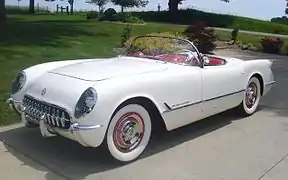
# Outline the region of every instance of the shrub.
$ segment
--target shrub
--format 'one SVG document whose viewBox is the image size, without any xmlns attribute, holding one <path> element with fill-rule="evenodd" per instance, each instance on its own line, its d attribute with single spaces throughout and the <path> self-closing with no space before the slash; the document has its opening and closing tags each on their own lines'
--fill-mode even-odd
<svg viewBox="0 0 288 180">
<path fill-rule="evenodd" d="M 139 17 L 141 17 L 144 21 L 163 22 L 181 24 L 187 24 L 194 23 L 200 20 L 200 21 L 204 21 L 206 22 L 208 26 L 217 27 L 226 27 L 231 24 L 233 23 L 234 18 L 231 16 L 218 14 L 202 12 L 202 11 L 191 9 L 187 9 L 183 10 L 181 9 L 175 14 L 176 13 L 171 13 L 168 11 L 159 11 L 161 12 L 155 11 L 137 12 L 133 12 L 132 15 Z"/>
<path fill-rule="evenodd" d="M 102 16 L 98 19 L 101 21 L 107 20 L 108 21 L 114 21 L 115 19 L 115 14 L 117 14 L 116 10 L 112 8 L 107 8 L 109 9 L 105 10 L 103 16 Z"/>
<path fill-rule="evenodd" d="M 86 19 L 98 19 L 99 17 L 99 13 L 95 11 L 89 11 L 86 15 Z"/>
<path fill-rule="evenodd" d="M 288 43 L 285 47 L 286 55 L 288 55 Z"/>
<path fill-rule="evenodd" d="M 185 38 L 183 35 L 177 32 L 156 32 L 147 34 L 146 35 L 160 36 L 169 37 L 176 37 Z M 129 46 L 133 41 L 135 38 L 136 37 L 130 37 L 125 43 L 125 47 Z"/>
<path fill-rule="evenodd" d="M 266 21 L 249 18 L 236 16 L 211 13 L 206 12 L 193 9 L 182 9 L 176 14 L 168 12 L 170 11 L 159 11 L 161 12 L 154 11 L 132 12 L 132 15 L 142 18 L 144 21 L 159 22 L 165 23 L 188 24 L 194 23 L 198 21 L 205 21 L 208 27 L 216 27 L 233 28 L 238 24 L 242 30 L 245 30 L 261 32 L 274 33 L 276 32 L 282 34 L 288 34 L 288 27 L 287 25 L 268 22 Z"/>
<path fill-rule="evenodd" d="M 161 38 L 149 37 L 149 35 L 163 37 L 175 37 L 179 36 L 178 34 L 174 33 L 164 32 L 166 33 L 155 33 L 147 34 L 147 37 L 140 38 L 136 39 L 135 38 L 131 38 L 125 43 L 126 47 L 130 45 L 131 45 L 132 40 L 133 42 L 132 46 L 130 46 L 130 51 L 133 52 L 137 52 L 141 51 L 145 54 L 151 54 L 155 55 L 156 54 L 169 53 L 173 53 L 180 50 L 183 50 L 183 44 L 180 42 L 175 42 L 175 39 L 171 38 Z"/>
<path fill-rule="evenodd" d="M 265 37 L 261 39 L 260 44 L 262 45 L 263 49 L 264 52 L 271 53 L 279 53 L 284 43 L 284 41 L 279 38 L 275 39 L 269 38 L 270 37 Z"/>
<path fill-rule="evenodd" d="M 239 30 L 239 26 L 235 27 L 237 28 L 234 28 L 231 34 L 231 41 L 232 39 L 234 44 L 235 43 L 238 37 Z"/>
<path fill-rule="evenodd" d="M 288 17 L 284 16 L 280 17 L 276 17 L 271 19 L 271 22 L 282 24 L 288 24 Z"/>
<path fill-rule="evenodd" d="M 217 38 L 215 34 L 214 33 L 214 29 L 208 28 L 206 28 L 206 26 L 204 22 L 198 22 L 193 25 L 188 26 L 184 32 L 183 34 L 186 35 L 189 40 L 193 42 L 200 52 L 204 54 L 212 52 L 216 47 L 216 40 Z"/>
<path fill-rule="evenodd" d="M 134 16 L 130 16 L 129 18 L 124 21 L 124 22 L 131 23 L 142 24 L 145 22 L 143 20 L 139 18 Z"/>
<path fill-rule="evenodd" d="M 131 37 L 131 33 L 132 29 L 131 25 L 127 25 L 124 29 L 123 33 L 121 37 L 122 37 L 121 42 L 121 46 L 124 47 L 127 40 Z"/>
<path fill-rule="evenodd" d="M 102 21 L 115 21 L 127 23 L 143 23 L 145 22 L 141 19 L 137 17 L 131 15 L 131 13 L 127 12 L 123 12 L 117 13 L 112 10 L 112 8 L 110 8 L 105 11 L 103 16 L 99 17 L 99 20 Z"/>
<path fill-rule="evenodd" d="M 131 15 L 131 13 L 127 12 L 120 12 L 122 13 L 114 14 L 114 18 L 112 18 L 116 21 L 119 21 L 127 23 L 143 23 L 145 22 L 141 19 L 137 17 Z"/>
<path fill-rule="evenodd" d="M 119 12 L 121 13 L 114 14 L 114 17 L 115 21 L 122 21 L 123 22 L 130 18 L 131 14 L 128 12 Z"/>
</svg>

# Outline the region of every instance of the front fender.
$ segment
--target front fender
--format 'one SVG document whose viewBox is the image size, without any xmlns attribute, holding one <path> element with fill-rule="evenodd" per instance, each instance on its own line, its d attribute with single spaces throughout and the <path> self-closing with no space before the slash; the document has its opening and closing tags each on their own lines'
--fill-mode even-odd
<svg viewBox="0 0 288 180">
<path fill-rule="evenodd" d="M 149 100 L 155 105 L 157 109 L 161 112 L 161 107 L 159 103 L 152 97 L 142 93 L 132 94 L 127 95 L 119 96 L 105 96 L 101 96 L 101 92 L 100 91 L 99 98 L 92 112 L 85 116 L 84 118 L 75 120 L 82 126 L 96 125 L 96 124 L 101 126 L 101 128 L 96 131 L 87 133 L 87 131 L 84 139 L 89 146 L 96 147 L 100 145 L 103 141 L 105 137 L 109 124 L 114 112 L 116 112 L 116 109 L 124 102 L 130 99 L 139 97 L 148 99 Z M 81 136 L 84 136 L 83 132 Z M 97 133 L 97 138 L 95 138 L 95 137 Z"/>
<path fill-rule="evenodd" d="M 90 61 L 94 59 L 84 59 L 82 60 L 75 60 L 57 61 L 44 63 L 32 66 L 23 70 L 26 74 L 26 82 L 22 89 L 18 92 L 14 94 L 11 94 L 11 98 L 12 98 L 17 102 L 18 102 L 22 101 L 23 97 L 26 92 L 28 87 L 43 74 L 56 68 L 59 68 L 65 66 L 82 62 L 86 61 Z"/>
</svg>

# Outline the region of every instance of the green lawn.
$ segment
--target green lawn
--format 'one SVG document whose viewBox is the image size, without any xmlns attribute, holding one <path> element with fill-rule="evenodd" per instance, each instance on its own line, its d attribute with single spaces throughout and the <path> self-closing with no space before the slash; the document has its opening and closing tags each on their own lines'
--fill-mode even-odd
<svg viewBox="0 0 288 180">
<path fill-rule="evenodd" d="M 73 16 L 41 15 L 29 16 L 31 15 L 15 15 L 9 17 L 9 21 L 4 27 L 0 29 L 0 125 L 6 125 L 20 120 L 14 113 L 12 114 L 5 103 L 4 103 L 10 90 L 11 81 L 20 70 L 39 63 L 58 60 L 82 58 L 105 57 L 114 55 L 113 48 L 119 46 L 123 29 L 126 25 L 105 22 L 87 21 L 84 16 L 78 15 Z M 186 26 L 181 25 L 177 25 L 150 23 L 140 26 L 133 26 L 132 35 L 144 34 L 152 32 L 167 32 L 165 31 L 182 32 Z M 220 39 L 229 39 L 229 33 L 225 32 L 216 31 Z M 253 36 L 241 35 L 241 38 L 256 41 L 261 37 Z"/>
<path fill-rule="evenodd" d="M 209 26 L 213 27 L 232 28 L 232 29 L 238 26 L 243 30 L 272 33 L 279 34 L 288 34 L 288 25 L 280 24 L 262 20 L 243 17 L 225 14 L 220 14 L 208 12 L 201 11 L 194 9 L 180 9 L 177 14 L 173 13 L 172 14 L 168 11 L 152 11 L 132 12 L 134 16 L 141 18 L 145 21 L 160 22 L 167 22 L 165 23 L 173 22 L 179 24 L 189 24 L 201 21 L 206 23 L 208 27 Z"/>
<path fill-rule="evenodd" d="M 261 47 L 260 40 L 264 37 L 262 36 L 249 34 L 243 33 L 239 33 L 238 40 L 240 41 L 244 44 L 249 45 L 249 44 L 257 47 L 261 49 Z M 229 41 L 231 37 L 230 35 L 231 34 L 225 31 L 217 30 L 215 31 L 216 35 L 217 33 L 218 39 L 225 41 Z M 285 47 L 288 46 L 288 38 L 280 38 L 284 40 L 284 46 L 282 48 L 282 52 L 285 52 Z M 276 37 L 271 37 L 274 39 L 276 39 Z"/>
</svg>

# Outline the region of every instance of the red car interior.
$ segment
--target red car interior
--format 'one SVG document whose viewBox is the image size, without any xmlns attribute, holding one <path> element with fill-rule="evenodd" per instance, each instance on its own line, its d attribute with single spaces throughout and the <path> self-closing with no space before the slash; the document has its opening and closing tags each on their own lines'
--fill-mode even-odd
<svg viewBox="0 0 288 180">
<path fill-rule="evenodd" d="M 209 57 L 208 55 L 209 60 L 209 64 L 207 65 L 212 66 L 223 65 L 227 62 L 225 60 L 220 58 L 214 57 Z"/>
<path fill-rule="evenodd" d="M 187 57 L 187 55 L 183 54 L 165 54 L 161 55 L 155 56 L 155 58 L 161 60 L 169 62 L 180 63 L 187 63 L 186 59 Z M 207 66 L 212 66 L 223 65 L 227 62 L 225 60 L 220 58 L 214 57 L 209 57 L 208 55 L 209 60 L 209 64 L 204 64 Z M 137 52 L 133 54 L 133 56 L 138 57 L 143 57 L 147 56 L 143 53 L 141 52 Z M 193 65 L 197 65 L 198 63 L 197 59 L 195 57 L 192 61 L 192 62 Z"/>
</svg>

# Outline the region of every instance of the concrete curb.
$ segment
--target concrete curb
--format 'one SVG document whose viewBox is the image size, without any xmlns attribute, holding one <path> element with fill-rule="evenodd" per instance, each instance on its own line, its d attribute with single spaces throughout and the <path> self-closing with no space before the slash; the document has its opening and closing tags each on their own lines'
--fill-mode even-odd
<svg viewBox="0 0 288 180">
<path fill-rule="evenodd" d="M 24 124 L 20 123 L 15 123 L 17 124 L 13 124 L 5 126 L 0 126 L 0 132 L 3 132 L 18 128 L 24 127 Z"/>
</svg>

